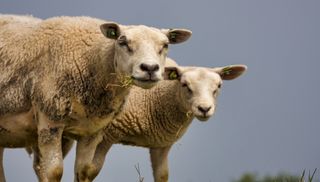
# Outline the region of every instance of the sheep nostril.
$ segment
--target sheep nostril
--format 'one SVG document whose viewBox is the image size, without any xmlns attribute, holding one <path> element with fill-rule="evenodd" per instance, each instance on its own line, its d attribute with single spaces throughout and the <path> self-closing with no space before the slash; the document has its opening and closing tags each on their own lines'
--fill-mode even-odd
<svg viewBox="0 0 320 182">
<path fill-rule="evenodd" d="M 159 65 L 157 64 L 153 65 L 152 66 L 152 71 L 158 71 L 159 69 Z"/>
<path fill-rule="evenodd" d="M 142 71 L 151 72 L 149 73 L 154 72 L 159 70 L 159 65 L 157 64 L 150 65 L 143 63 L 140 65 L 140 68 Z"/>
<path fill-rule="evenodd" d="M 210 107 L 204 107 L 198 106 L 198 110 L 200 111 L 204 114 L 205 114 L 211 109 L 211 105 Z"/>
</svg>

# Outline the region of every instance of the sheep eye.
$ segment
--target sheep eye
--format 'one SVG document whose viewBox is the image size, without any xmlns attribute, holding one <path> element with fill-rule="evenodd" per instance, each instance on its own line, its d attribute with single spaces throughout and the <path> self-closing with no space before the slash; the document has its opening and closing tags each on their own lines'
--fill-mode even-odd
<svg viewBox="0 0 320 182">
<path fill-rule="evenodd" d="M 220 84 L 219 83 L 218 88 L 221 88 L 222 84 Z"/>
<path fill-rule="evenodd" d="M 163 54 L 161 53 L 166 49 L 168 49 L 168 45 L 169 44 L 165 43 L 162 48 L 159 52 L 159 54 Z"/>
<path fill-rule="evenodd" d="M 120 36 L 118 40 L 118 44 L 122 47 L 127 47 L 125 48 L 129 51 L 127 52 L 133 52 L 133 51 L 128 44 L 128 40 L 127 40 L 126 36 Z"/>
<path fill-rule="evenodd" d="M 185 87 L 188 91 L 190 93 L 192 93 L 192 91 L 189 86 L 185 83 L 181 85 L 183 86 L 181 87 Z"/>
<path fill-rule="evenodd" d="M 126 36 L 123 35 L 119 37 L 118 40 L 119 45 L 122 46 L 128 45 L 128 42 Z"/>
<path fill-rule="evenodd" d="M 216 89 L 213 93 L 213 95 L 216 95 L 217 91 Z"/>
</svg>

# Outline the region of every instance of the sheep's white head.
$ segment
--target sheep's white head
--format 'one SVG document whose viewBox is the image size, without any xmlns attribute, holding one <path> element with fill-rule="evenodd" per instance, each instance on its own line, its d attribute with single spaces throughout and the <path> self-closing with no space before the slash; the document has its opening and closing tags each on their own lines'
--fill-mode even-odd
<svg viewBox="0 0 320 182">
<path fill-rule="evenodd" d="M 138 86 L 144 88 L 150 88 L 163 78 L 164 67 L 169 44 L 174 44 L 186 41 L 191 35 L 191 31 L 183 29 L 178 29 L 162 30 L 141 25 L 135 26 L 124 26 L 113 23 L 106 23 L 101 26 L 101 32 L 108 38 L 115 39 L 115 48 L 114 63 L 117 73 L 128 75 L 133 79 L 133 83 Z"/>
<path fill-rule="evenodd" d="M 198 120 L 203 121 L 207 120 L 214 114 L 216 106 L 216 100 L 222 85 L 222 80 L 231 80 L 237 78 L 245 72 L 247 68 L 245 65 L 232 65 L 228 66 L 215 68 L 191 67 L 165 67 L 165 78 L 171 80 L 178 80 L 180 84 L 180 87 L 178 87 L 178 92 L 182 107 L 187 111 L 191 112 Z"/>
</svg>

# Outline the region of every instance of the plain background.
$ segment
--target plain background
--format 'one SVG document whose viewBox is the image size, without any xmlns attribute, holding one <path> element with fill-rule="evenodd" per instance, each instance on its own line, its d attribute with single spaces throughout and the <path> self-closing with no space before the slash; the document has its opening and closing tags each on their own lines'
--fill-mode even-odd
<svg viewBox="0 0 320 182">
<path fill-rule="evenodd" d="M 169 0 L 153 1 L 147 0 L 127 1 L 89 0 L 0 0 L 0 14 L 30 14 L 42 18 L 65 15 L 76 16 L 85 15 L 114 21 L 124 24 L 143 24 L 160 28 L 187 28 L 193 31 L 193 37 L 186 43 L 170 46 L 169 56 L 175 59 L 181 65 L 207 66 L 212 67 L 239 63 L 248 65 L 248 73 L 235 81 L 225 81 L 218 102 L 218 108 L 214 117 L 205 123 L 195 120 L 184 137 L 173 147 L 170 156 L 170 181 L 181 182 L 227 182 L 237 178 L 245 172 L 256 172 L 261 175 L 278 173 L 282 171 L 298 175 L 304 170 L 313 170 L 320 167 L 320 123 L 319 119 L 320 109 L 319 85 L 320 47 L 320 1 L 316 0 L 215 0 L 177 1 Z M 122 182 L 138 181 L 138 176 L 134 166 L 139 164 L 142 175 L 146 182 L 153 181 L 147 149 L 117 145 L 110 150 L 103 169 L 97 178 L 97 182 L 107 181 Z M 32 160 L 23 149 L 10 149 L 5 152 L 5 169 L 8 182 L 22 182 L 36 181 L 32 166 Z M 65 161 L 63 181 L 73 181 L 74 150 Z"/>
</svg>

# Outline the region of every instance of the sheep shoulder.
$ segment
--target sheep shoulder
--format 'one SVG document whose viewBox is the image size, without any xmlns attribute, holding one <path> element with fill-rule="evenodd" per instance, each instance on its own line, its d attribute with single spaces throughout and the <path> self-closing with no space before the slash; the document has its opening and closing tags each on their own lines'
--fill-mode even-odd
<svg viewBox="0 0 320 182">
<path fill-rule="evenodd" d="M 0 29 L 0 70 L 1 74 L 0 81 L 0 116 L 6 113 L 13 113 L 29 111 L 31 106 L 30 95 L 32 84 L 32 75 L 34 67 L 36 64 L 35 59 L 40 53 L 37 44 L 31 44 L 29 42 L 32 38 L 32 33 L 34 28 L 41 20 L 36 18 L 11 15 L 1 15 L 0 18 L 2 25 Z"/>
<path fill-rule="evenodd" d="M 7 113 L 17 107 L 18 101 L 15 97 L 23 99 L 25 110 L 30 109 L 30 97 L 39 104 L 40 109 L 44 112 L 53 120 L 67 119 L 65 117 L 71 114 L 72 106 L 72 102 L 77 102 L 85 109 L 86 117 L 107 115 L 114 110 L 109 102 L 119 95 L 125 95 L 126 89 L 118 88 L 110 88 L 106 90 L 104 86 L 117 81 L 114 77 L 109 76 L 115 72 L 113 66 L 113 45 L 114 41 L 106 39 L 101 33 L 99 27 L 105 21 L 87 17 L 55 17 L 36 24 L 18 23 L 13 26 L 9 26 L 0 30 L 0 66 L 1 72 L 5 74 L 0 81 L 0 87 L 7 89 L 0 94 L 11 98 L 3 98 L 7 101 L 14 102 L 10 108 L 4 106 L 0 108 L 2 113 Z M 22 109 L 15 109 L 19 113 Z"/>
</svg>

